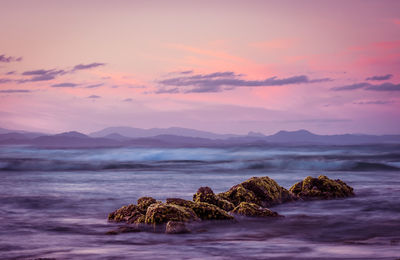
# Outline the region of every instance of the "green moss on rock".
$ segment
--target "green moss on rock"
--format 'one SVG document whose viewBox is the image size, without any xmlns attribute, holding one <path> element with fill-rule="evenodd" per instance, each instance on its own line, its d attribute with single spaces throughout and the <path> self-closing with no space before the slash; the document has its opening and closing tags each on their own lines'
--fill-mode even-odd
<svg viewBox="0 0 400 260">
<path fill-rule="evenodd" d="M 219 197 L 215 195 L 211 188 L 207 187 L 200 187 L 197 192 L 193 195 L 193 201 L 196 202 L 204 202 L 215 205 L 220 208 L 226 211 L 231 211 L 234 207 L 233 203 L 229 202 L 229 201 Z"/>
<path fill-rule="evenodd" d="M 289 190 L 298 197 L 302 199 L 328 199 L 343 198 L 351 196 L 354 196 L 353 188 L 349 186 L 344 182 L 339 179 L 335 180 L 330 179 L 324 175 L 320 175 L 317 179 L 310 176 L 306 177 L 304 180 L 293 185 Z"/>
<path fill-rule="evenodd" d="M 252 203 L 245 202 L 241 202 L 240 204 L 231 211 L 231 213 L 250 217 L 275 217 L 279 216 L 279 214 L 267 208 L 263 208 L 256 204 Z"/>
<path fill-rule="evenodd" d="M 158 202 L 153 198 L 151 197 L 142 197 L 137 200 L 137 205 L 140 211 L 144 214 L 146 213 L 148 207 L 153 204 Z"/>
<path fill-rule="evenodd" d="M 198 217 L 192 209 L 173 204 L 155 203 L 148 207 L 145 217 L 145 224 L 161 224 L 166 223 L 169 221 L 183 222 L 194 221 L 198 220 Z"/>
<path fill-rule="evenodd" d="M 116 210 L 108 215 L 108 219 L 109 221 L 122 222 L 134 222 L 135 220 L 143 215 L 140 210 L 136 205 L 132 204 L 129 204 L 131 205 L 121 207 L 121 208 Z"/>
<path fill-rule="evenodd" d="M 171 198 L 167 199 L 167 204 L 179 205 L 180 206 L 192 209 L 199 218 L 203 220 L 229 220 L 234 218 L 230 215 L 224 210 L 220 208 L 215 205 L 203 202 L 196 202 L 188 201 L 183 199 L 175 198 Z"/>
<path fill-rule="evenodd" d="M 237 206 L 242 202 L 254 203 L 263 207 L 269 207 L 278 204 L 293 200 L 294 196 L 290 192 L 284 188 L 280 186 L 272 179 L 266 176 L 264 177 L 253 177 L 245 181 L 240 184 L 234 186 L 226 192 L 216 195 L 221 198 L 225 199 L 231 202 L 236 206 Z"/>
</svg>

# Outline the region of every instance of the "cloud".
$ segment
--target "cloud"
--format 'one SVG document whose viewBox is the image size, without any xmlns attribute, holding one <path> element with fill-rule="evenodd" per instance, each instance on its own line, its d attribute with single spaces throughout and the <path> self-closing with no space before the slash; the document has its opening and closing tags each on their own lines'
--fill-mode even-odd
<svg viewBox="0 0 400 260">
<path fill-rule="evenodd" d="M 400 84 L 386 83 L 382 83 L 384 84 L 376 85 L 371 85 L 365 89 L 368 89 L 366 90 L 381 91 L 400 91 Z"/>
<path fill-rule="evenodd" d="M 193 70 L 186 70 L 188 71 L 184 71 L 178 72 L 181 74 L 189 74 L 193 73 Z"/>
<path fill-rule="evenodd" d="M 167 93 L 172 94 L 178 93 L 180 92 L 178 88 L 167 89 L 165 88 L 161 88 L 156 91 L 154 92 L 158 94 L 163 94 Z"/>
<path fill-rule="evenodd" d="M 54 69 L 48 70 L 40 69 L 38 70 L 26 71 L 21 74 L 24 76 L 31 76 L 31 78 L 30 79 L 26 79 L 18 80 L 19 83 L 32 82 L 42 81 L 46 81 L 55 79 L 56 76 L 63 75 L 67 73 L 67 71 L 63 70 L 58 70 Z"/>
<path fill-rule="evenodd" d="M 157 82 L 162 86 L 156 93 L 191 93 L 214 92 L 219 92 L 225 90 L 229 90 L 238 87 L 255 87 L 280 86 L 294 84 L 315 83 L 319 82 L 332 81 L 328 78 L 315 79 L 311 80 L 305 75 L 294 76 L 280 79 L 276 77 L 273 77 L 262 80 L 246 80 L 242 79 L 243 74 L 237 74 L 230 71 L 225 72 L 218 72 L 207 74 L 199 74 L 195 75 L 174 77 L 161 80 Z M 171 89 L 165 87 L 175 87 Z M 227 87 L 229 88 L 222 88 Z"/>
<path fill-rule="evenodd" d="M 366 78 L 366 80 L 373 81 L 379 81 L 388 80 L 394 76 L 392 74 L 388 74 L 386 75 L 374 76 Z"/>
<path fill-rule="evenodd" d="M 331 90 L 338 91 L 346 91 L 358 89 L 361 89 L 373 91 L 400 91 L 400 84 L 394 84 L 389 82 L 380 84 L 372 84 L 365 82 L 361 83 L 357 83 L 350 85 L 343 86 L 331 88 Z"/>
<path fill-rule="evenodd" d="M 60 83 L 51 85 L 51 87 L 75 87 L 79 85 L 80 84 L 78 84 L 67 82 L 63 83 Z"/>
<path fill-rule="evenodd" d="M 128 99 L 124 99 L 123 102 L 131 102 L 134 100 L 131 98 L 126 98 Z"/>
<path fill-rule="evenodd" d="M 31 92 L 30 90 L 22 89 L 9 89 L 7 90 L 0 90 L 0 93 L 27 93 Z"/>
<path fill-rule="evenodd" d="M 2 84 L 7 83 L 13 81 L 11 79 L 5 78 L 0 78 L 0 84 Z"/>
<path fill-rule="evenodd" d="M 11 75 L 15 74 L 16 71 L 10 71 L 6 73 L 4 74 L 6 75 Z"/>
<path fill-rule="evenodd" d="M 104 83 L 98 83 L 100 84 L 95 84 L 86 86 L 85 88 L 97 88 L 104 85 Z"/>
<path fill-rule="evenodd" d="M 96 63 L 85 64 L 81 64 L 74 66 L 73 71 L 80 70 L 90 69 L 93 68 L 101 66 L 103 66 L 106 64 L 104 63 L 98 63 L 94 62 Z"/>
<path fill-rule="evenodd" d="M 102 96 L 94 95 L 90 95 L 92 96 L 88 96 L 87 98 L 94 99 L 102 98 L 100 97 Z"/>
<path fill-rule="evenodd" d="M 18 62 L 22 61 L 22 57 L 19 57 L 7 56 L 3 54 L 1 55 L 0 56 L 0 62 L 7 63 L 14 62 Z"/>
<path fill-rule="evenodd" d="M 355 102 L 352 104 L 361 105 L 371 105 L 369 104 L 378 105 L 382 105 L 396 103 L 393 101 L 389 101 L 378 100 L 374 101 L 365 101 Z"/>
</svg>

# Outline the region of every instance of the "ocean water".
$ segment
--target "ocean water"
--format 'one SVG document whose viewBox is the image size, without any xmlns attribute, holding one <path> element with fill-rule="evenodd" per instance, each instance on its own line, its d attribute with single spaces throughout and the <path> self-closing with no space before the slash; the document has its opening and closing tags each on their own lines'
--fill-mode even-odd
<svg viewBox="0 0 400 260">
<path fill-rule="evenodd" d="M 0 146 L 0 259 L 31 259 L 42 258 L 65 259 L 396 259 L 400 257 L 400 145 L 375 145 L 371 146 L 238 147 L 230 148 L 170 148 L 63 149 L 42 149 L 19 146 Z M 106 222 L 108 213 L 126 204 L 135 203 L 140 196 L 151 196 L 159 200 L 174 197 L 190 199 L 200 186 L 210 186 L 216 193 L 228 190 L 232 186 L 254 176 L 270 176 L 286 189 L 307 176 L 317 177 L 320 173 L 335 179 L 340 178 L 355 189 L 356 197 L 337 200 L 287 203 L 271 208 L 286 217 L 282 218 L 240 218 L 237 223 L 207 222 L 192 226 L 192 234 L 170 235 L 159 233 L 127 233 L 111 236 L 104 233 L 116 228 L 118 224 Z"/>
</svg>

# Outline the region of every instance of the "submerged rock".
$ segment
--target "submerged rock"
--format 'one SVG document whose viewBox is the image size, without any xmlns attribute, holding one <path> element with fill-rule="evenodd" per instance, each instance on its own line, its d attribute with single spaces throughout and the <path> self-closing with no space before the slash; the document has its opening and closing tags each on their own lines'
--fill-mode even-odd
<svg viewBox="0 0 400 260">
<path fill-rule="evenodd" d="M 196 202 L 204 202 L 215 205 L 220 208 L 226 211 L 230 211 L 234 208 L 234 204 L 230 202 L 215 195 L 211 188 L 207 187 L 200 187 L 197 192 L 193 195 L 193 201 Z"/>
<path fill-rule="evenodd" d="M 293 185 L 289 190 L 298 197 L 302 199 L 328 199 L 343 198 L 348 197 L 354 195 L 353 188 L 349 186 L 344 182 L 339 179 L 335 180 L 330 179 L 324 175 L 320 175 L 317 179 L 310 176 L 306 177 L 304 180 Z"/>
<path fill-rule="evenodd" d="M 230 215 L 224 210 L 212 204 L 211 204 L 204 202 L 193 202 L 178 198 L 171 198 L 167 199 L 167 204 L 177 205 L 188 208 L 192 209 L 199 218 L 203 220 L 230 220 L 234 218 Z"/>
<path fill-rule="evenodd" d="M 289 191 L 282 187 L 277 184 L 274 180 L 270 178 L 266 176 L 264 177 L 253 177 L 245 181 L 240 184 L 234 186 L 226 192 L 216 195 L 221 198 L 225 199 L 231 202 L 236 206 L 238 206 L 242 202 L 254 203 L 263 207 L 268 207 L 290 201 L 291 201 L 295 198 Z"/>
<path fill-rule="evenodd" d="M 144 216 L 138 207 L 139 206 L 137 206 L 133 204 L 129 204 L 131 205 L 121 207 L 121 208 L 116 210 L 108 215 L 108 220 L 110 221 L 119 222 L 123 222 L 136 223 L 135 221 Z"/>
<path fill-rule="evenodd" d="M 155 203 L 148 207 L 145 217 L 145 224 L 160 224 L 167 223 L 168 221 L 187 222 L 200 220 L 195 213 L 191 208 L 184 207 L 177 205 L 173 204 Z"/>
<path fill-rule="evenodd" d="M 138 227 L 134 226 L 122 226 L 124 227 L 120 227 L 117 229 L 109 231 L 105 234 L 110 235 L 116 235 L 122 233 L 128 233 L 137 232 L 141 232 L 141 231 Z"/>
<path fill-rule="evenodd" d="M 271 210 L 267 208 L 263 208 L 256 204 L 252 203 L 245 202 L 241 202 L 240 204 L 231 211 L 231 213 L 250 217 L 275 217 L 280 216 L 278 213 Z"/>
<path fill-rule="evenodd" d="M 186 227 L 185 223 L 181 222 L 169 221 L 166 226 L 166 228 L 165 233 L 170 234 L 179 234 L 190 233 L 191 231 Z"/>
</svg>

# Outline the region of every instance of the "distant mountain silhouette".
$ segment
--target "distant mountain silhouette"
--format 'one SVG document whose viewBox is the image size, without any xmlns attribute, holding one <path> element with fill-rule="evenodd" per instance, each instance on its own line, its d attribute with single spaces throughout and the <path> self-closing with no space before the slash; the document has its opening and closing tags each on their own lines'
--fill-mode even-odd
<svg viewBox="0 0 400 260">
<path fill-rule="evenodd" d="M 36 146 L 55 147 L 109 147 L 118 146 L 122 145 L 113 140 L 105 138 L 92 138 L 84 134 L 74 131 L 53 135 L 41 136 L 33 139 L 26 143 L 31 144 Z"/>
<path fill-rule="evenodd" d="M 157 128 L 145 129 L 129 127 L 110 127 L 99 131 L 88 134 L 92 137 L 105 137 L 111 134 L 118 134 L 122 136 L 133 138 L 150 137 L 161 135 L 171 135 L 191 137 L 195 137 L 213 139 L 225 139 L 239 135 L 227 134 L 218 134 L 210 132 L 178 127 L 162 128 Z"/>
<path fill-rule="evenodd" d="M 0 134 L 0 144 L 7 145 L 29 145 L 45 147 L 118 147 L 124 146 L 147 147 L 211 147 L 234 146 L 287 145 L 351 145 L 374 144 L 400 144 L 400 135 L 383 135 L 379 136 L 373 135 L 352 134 L 334 135 L 320 135 L 314 134 L 306 130 L 290 131 L 280 131 L 273 135 L 267 136 L 260 133 L 250 132 L 246 135 L 223 135 L 183 128 L 168 128 L 164 129 L 158 128 L 148 129 L 144 129 L 125 127 L 117 127 L 115 128 L 108 128 L 98 132 L 93 133 L 89 136 L 75 131 L 67 132 L 54 135 L 44 135 L 37 137 L 32 137 L 29 132 L 19 132 Z M 175 132 L 179 134 L 156 134 L 161 132 Z"/>
</svg>

